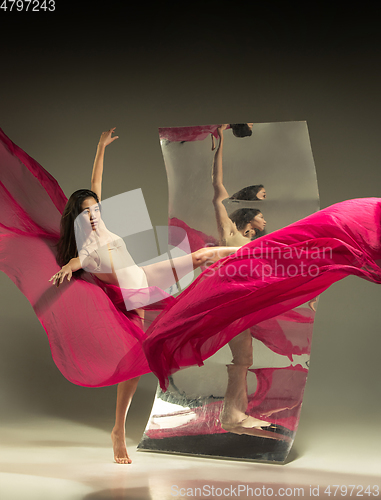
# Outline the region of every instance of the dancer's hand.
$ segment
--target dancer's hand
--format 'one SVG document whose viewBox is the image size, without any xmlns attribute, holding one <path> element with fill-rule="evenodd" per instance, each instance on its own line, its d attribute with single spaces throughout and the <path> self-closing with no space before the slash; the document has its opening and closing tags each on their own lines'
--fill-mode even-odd
<svg viewBox="0 0 381 500">
<path fill-rule="evenodd" d="M 216 146 L 215 145 L 215 138 L 213 134 L 211 134 L 212 147 L 211 149 L 213 152 Z"/>
<path fill-rule="evenodd" d="M 112 134 L 114 133 L 116 127 L 114 127 L 110 129 L 109 130 L 102 133 L 99 141 L 99 145 L 105 147 L 111 143 L 115 140 L 118 139 L 118 136 L 114 136 L 113 138 Z"/>
<path fill-rule="evenodd" d="M 51 277 L 49 281 L 53 281 L 52 284 L 58 287 L 63 282 L 66 277 L 69 282 L 70 282 L 72 275 L 72 270 L 69 264 L 67 264 L 61 268 L 61 270 Z"/>
<path fill-rule="evenodd" d="M 221 137 L 222 133 L 228 126 L 228 124 L 224 124 L 220 125 L 217 129 L 217 131 L 220 137 Z"/>
</svg>

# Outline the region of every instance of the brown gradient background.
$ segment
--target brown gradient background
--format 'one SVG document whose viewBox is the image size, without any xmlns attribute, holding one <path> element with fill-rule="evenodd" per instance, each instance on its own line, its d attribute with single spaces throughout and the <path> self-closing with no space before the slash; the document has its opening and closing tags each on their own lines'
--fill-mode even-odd
<svg viewBox="0 0 381 500">
<path fill-rule="evenodd" d="M 376 17 L 371 11 L 365 15 L 346 4 L 345 12 L 331 5 L 326 13 L 307 3 L 304 11 L 280 10 L 270 3 L 258 10 L 256 2 L 225 7 L 217 2 L 190 3 L 186 9 L 168 1 L 159 7 L 131 8 L 117 7 L 125 2 L 80 2 L 81 6 L 60 0 L 55 13 L 0 13 L 1 33 L 0 128 L 56 178 L 67 196 L 80 187 L 89 187 L 91 167 L 100 132 L 116 125 L 119 139 L 106 150 L 103 198 L 141 187 L 154 225 L 167 224 L 167 181 L 156 129 L 161 126 L 181 126 L 228 122 L 262 122 L 307 120 L 320 190 L 321 207 L 354 197 L 381 196 L 380 141 L 380 47 Z M 311 365 L 299 431 L 295 443 L 296 453 L 310 452 L 326 432 L 332 434 L 327 445 L 327 454 L 356 433 L 380 420 L 381 287 L 360 279 L 348 278 L 332 287 L 321 296 L 314 332 Z M 115 388 L 89 389 L 73 386 L 63 378 L 52 361 L 46 336 L 29 303 L 2 272 L 0 276 L 0 376 L 1 418 L 4 422 L 28 419 L 29 415 L 39 414 L 64 418 L 112 429 Z M 154 376 L 144 376 L 131 412 L 135 439 L 144 431 L 156 385 Z M 368 444 L 373 447 L 381 435 L 378 430 Z"/>
</svg>

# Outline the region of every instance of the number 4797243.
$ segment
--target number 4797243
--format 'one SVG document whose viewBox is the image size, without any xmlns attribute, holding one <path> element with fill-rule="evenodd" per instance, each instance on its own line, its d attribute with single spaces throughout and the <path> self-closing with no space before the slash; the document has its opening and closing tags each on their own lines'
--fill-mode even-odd
<svg viewBox="0 0 381 500">
<path fill-rule="evenodd" d="M 3 0 L 0 6 L 0 9 L 7 11 L 30 11 L 34 12 L 45 11 L 55 11 L 55 0 L 42 0 L 44 1 L 36 0 Z"/>
</svg>

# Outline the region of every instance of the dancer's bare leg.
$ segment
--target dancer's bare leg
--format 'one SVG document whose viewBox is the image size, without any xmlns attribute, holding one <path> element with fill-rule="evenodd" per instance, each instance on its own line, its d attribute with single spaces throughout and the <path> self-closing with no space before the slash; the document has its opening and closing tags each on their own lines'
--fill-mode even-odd
<svg viewBox="0 0 381 500">
<path fill-rule="evenodd" d="M 140 376 L 118 384 L 117 391 L 116 416 L 114 428 L 113 429 L 111 435 L 113 445 L 114 457 L 115 462 L 122 464 L 130 464 L 132 461 L 129 456 L 127 451 L 125 439 L 125 428 L 127 413 L 136 390 Z"/>
<path fill-rule="evenodd" d="M 244 429 L 248 429 L 256 427 L 269 426 L 268 422 L 257 419 L 246 414 L 248 404 L 247 385 L 247 375 L 248 369 L 252 364 L 252 338 L 249 330 L 245 330 L 229 342 L 229 346 L 232 352 L 233 356 L 232 364 L 227 366 L 228 372 L 228 383 L 225 395 L 223 409 L 220 416 L 221 425 L 225 429 L 235 433 L 234 427 L 240 427 L 240 430 Z"/>
<path fill-rule="evenodd" d="M 194 270 L 203 265 L 208 266 L 236 252 L 241 247 L 206 247 L 198 250 L 190 254 L 176 257 L 171 260 L 166 259 L 143 267 L 148 281 L 149 286 L 156 286 L 164 290 L 168 288 L 177 282 L 183 277 Z"/>
<path fill-rule="evenodd" d="M 227 365 L 228 371 L 228 384 L 224 400 L 224 405 L 220 416 L 221 426 L 227 430 L 239 425 L 244 428 L 261 427 L 265 427 L 270 425 L 270 423 L 265 421 L 260 420 L 246 414 L 248 402 L 247 391 L 247 376 L 248 366 L 236 365 Z"/>
<path fill-rule="evenodd" d="M 135 378 L 119 383 L 117 387 L 116 415 L 115 420 L 115 424 L 111 434 L 115 462 L 122 464 L 130 464 L 132 461 L 129 456 L 126 448 L 125 435 L 126 417 L 138 384 L 140 377 L 135 377 Z M 141 328 L 143 329 L 144 325 L 144 309 L 137 309 L 134 311 L 137 315 L 130 317 L 131 321 Z"/>
</svg>

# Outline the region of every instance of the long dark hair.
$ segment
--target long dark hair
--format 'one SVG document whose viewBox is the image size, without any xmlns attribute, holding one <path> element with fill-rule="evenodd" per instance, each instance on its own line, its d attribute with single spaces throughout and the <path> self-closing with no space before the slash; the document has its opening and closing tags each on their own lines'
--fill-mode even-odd
<svg viewBox="0 0 381 500">
<path fill-rule="evenodd" d="M 236 225 L 237 229 L 240 230 L 244 229 L 246 225 L 252 221 L 256 216 L 262 213 L 259 209 L 247 208 L 242 208 L 234 211 L 229 217 Z M 256 235 L 261 231 L 255 229 Z"/>
<path fill-rule="evenodd" d="M 82 204 L 85 199 L 91 197 L 95 199 L 99 204 L 99 199 L 96 193 L 87 189 L 82 189 L 74 192 L 70 197 L 66 205 L 61 218 L 60 229 L 60 238 L 57 244 L 57 254 L 56 258 L 57 262 L 61 267 L 69 262 L 73 258 L 77 256 L 77 248 L 74 229 L 74 222 L 77 217 L 82 211 Z"/>
<path fill-rule="evenodd" d="M 246 122 L 242 124 L 230 124 L 233 134 L 237 137 L 243 138 L 244 137 L 250 136 L 252 135 L 252 131 Z"/>
<path fill-rule="evenodd" d="M 243 188 L 234 194 L 229 198 L 232 199 L 251 201 L 258 200 L 257 195 L 260 190 L 264 188 L 265 187 L 261 184 L 257 185 L 254 185 Z"/>
</svg>

